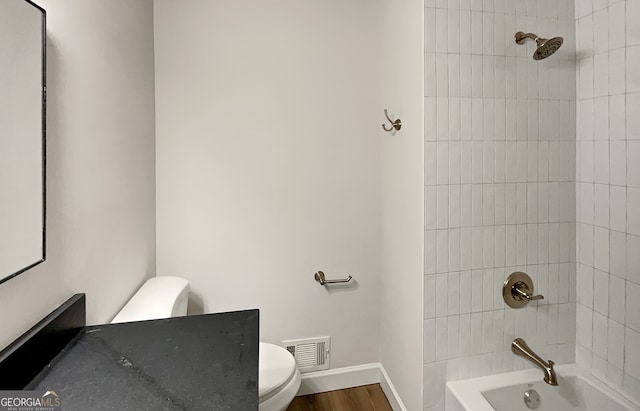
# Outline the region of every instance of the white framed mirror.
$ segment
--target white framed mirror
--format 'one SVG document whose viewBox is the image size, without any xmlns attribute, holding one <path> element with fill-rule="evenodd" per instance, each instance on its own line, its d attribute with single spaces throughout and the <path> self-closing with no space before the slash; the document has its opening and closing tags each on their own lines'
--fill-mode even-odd
<svg viewBox="0 0 640 411">
<path fill-rule="evenodd" d="M 46 11 L 29 0 L 1 0 L 0 5 L 0 283 L 12 278 L 45 260 L 45 176 L 46 84 Z"/>
</svg>

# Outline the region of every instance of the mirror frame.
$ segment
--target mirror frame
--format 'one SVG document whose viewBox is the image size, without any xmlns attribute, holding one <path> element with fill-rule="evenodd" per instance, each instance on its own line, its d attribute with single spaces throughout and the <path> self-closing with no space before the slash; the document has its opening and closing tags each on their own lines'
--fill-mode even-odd
<svg viewBox="0 0 640 411">
<path fill-rule="evenodd" d="M 41 37 L 42 51 L 41 56 L 42 60 L 41 79 L 41 122 L 42 144 L 41 157 L 42 155 L 42 255 L 41 259 L 19 270 L 0 279 L 1 284 L 38 265 L 42 263 L 46 260 L 46 102 L 47 98 L 46 77 L 46 54 L 46 10 L 30 0 L 23 0 L 41 12 Z"/>
</svg>

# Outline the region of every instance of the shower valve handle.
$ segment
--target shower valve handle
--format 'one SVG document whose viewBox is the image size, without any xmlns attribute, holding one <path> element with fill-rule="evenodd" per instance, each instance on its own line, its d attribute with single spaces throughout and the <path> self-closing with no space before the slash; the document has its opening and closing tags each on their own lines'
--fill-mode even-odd
<svg viewBox="0 0 640 411">
<path fill-rule="evenodd" d="M 517 282 L 512 288 L 512 294 L 514 294 L 514 297 L 518 297 L 523 298 L 529 301 L 541 300 L 545 297 L 541 295 L 533 295 L 533 296 L 527 292 L 523 290 L 523 288 L 527 290 L 529 290 L 528 289 L 525 283 L 521 282 Z"/>
</svg>

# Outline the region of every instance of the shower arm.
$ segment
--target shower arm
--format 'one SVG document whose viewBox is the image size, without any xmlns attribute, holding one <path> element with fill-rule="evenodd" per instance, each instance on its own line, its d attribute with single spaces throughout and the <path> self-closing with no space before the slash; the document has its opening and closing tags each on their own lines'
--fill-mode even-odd
<svg viewBox="0 0 640 411">
<path fill-rule="evenodd" d="M 536 34 L 532 33 L 527 33 L 520 32 L 516 33 L 515 38 L 516 43 L 520 45 L 524 44 L 527 38 L 531 39 L 535 41 L 539 38 Z"/>
</svg>

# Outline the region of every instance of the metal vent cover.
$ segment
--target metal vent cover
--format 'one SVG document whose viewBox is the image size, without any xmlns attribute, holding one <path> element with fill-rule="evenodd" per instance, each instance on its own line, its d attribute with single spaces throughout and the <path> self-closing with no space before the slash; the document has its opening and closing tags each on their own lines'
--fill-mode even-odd
<svg viewBox="0 0 640 411">
<path fill-rule="evenodd" d="M 313 338 L 292 340 L 287 340 L 282 342 L 282 346 L 288 350 L 294 357 L 297 365 L 301 373 L 324 370 L 330 369 L 329 357 L 330 353 L 330 337 L 317 337 Z"/>
</svg>

